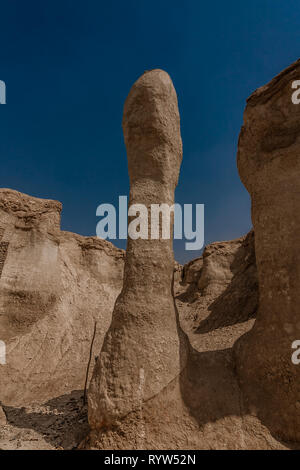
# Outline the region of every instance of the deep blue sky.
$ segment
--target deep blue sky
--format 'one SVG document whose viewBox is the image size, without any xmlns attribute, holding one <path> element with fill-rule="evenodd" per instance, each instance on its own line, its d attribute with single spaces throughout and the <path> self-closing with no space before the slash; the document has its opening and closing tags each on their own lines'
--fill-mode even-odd
<svg viewBox="0 0 300 470">
<path fill-rule="evenodd" d="M 246 97 L 299 57 L 300 36 L 300 5 L 298 0 L 215 0 L 210 2 L 198 0 L 150 0 L 103 1 L 39 0 L 33 1 L 1 0 L 0 55 L 0 78 L 7 84 L 7 106 L 0 105 L 1 140 L 0 144 L 1 166 L 0 186 L 16 189 L 34 196 L 57 199 L 63 203 L 62 228 L 85 235 L 95 235 L 97 206 L 104 202 L 118 203 L 118 195 L 128 194 L 127 162 L 121 126 L 123 104 L 133 82 L 147 69 L 162 68 L 171 75 L 178 94 L 181 117 L 184 157 L 176 199 L 179 203 L 205 203 L 205 242 L 230 239 L 245 233 L 251 227 L 249 198 L 239 179 L 236 168 L 236 148 Z M 180 262 L 199 256 L 199 252 L 185 252 L 183 243 L 175 242 L 175 255 Z"/>
</svg>

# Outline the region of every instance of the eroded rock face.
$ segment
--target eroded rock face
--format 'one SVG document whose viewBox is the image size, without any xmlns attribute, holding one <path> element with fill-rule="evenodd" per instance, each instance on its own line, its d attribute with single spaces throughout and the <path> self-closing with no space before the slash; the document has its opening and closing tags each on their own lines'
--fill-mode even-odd
<svg viewBox="0 0 300 470">
<path fill-rule="evenodd" d="M 93 353 L 93 358 L 101 346 L 106 331 L 110 323 L 113 304 L 122 287 L 124 253 L 108 242 L 92 237 L 84 237 L 67 232 L 60 232 L 60 221 L 61 203 L 54 201 L 34 198 L 12 190 L 0 189 L 0 339 L 6 343 L 6 365 L 0 365 L 0 401 L 5 405 L 22 405 L 36 401 L 41 402 L 70 392 L 75 389 L 82 390 L 85 382 L 85 377 L 95 322 L 97 322 L 97 330 Z"/>
<path fill-rule="evenodd" d="M 17 335 L 27 331 L 33 324 L 53 308 L 61 292 L 60 274 L 57 261 L 58 257 L 61 203 L 55 201 L 39 200 L 10 190 L 0 189 L 0 248 L 1 252 L 0 269 L 1 278 L 0 317 L 0 323 L 1 339 L 6 341 Z"/>
<path fill-rule="evenodd" d="M 177 301 L 181 315 L 181 323 L 185 331 L 189 333 L 189 337 L 193 345 L 202 350 L 216 350 L 222 347 L 231 348 L 236 340 L 253 326 L 258 307 L 258 282 L 255 256 L 254 235 L 253 230 L 246 235 L 235 240 L 211 243 L 205 247 L 202 257 L 192 260 L 183 267 L 182 274 L 182 281 L 176 284 Z"/>
<path fill-rule="evenodd" d="M 172 244 L 172 238 L 165 240 L 160 237 L 158 240 L 128 238 L 123 289 L 115 304 L 112 321 L 94 372 L 89 392 L 89 421 L 92 428 L 99 429 L 104 426 L 110 426 L 129 412 L 138 410 L 142 403 L 162 391 L 180 372 L 184 364 L 184 354 L 181 349 L 174 303 L 171 289 L 174 267 Z M 182 157 L 182 146 L 180 134 L 180 122 L 176 93 L 171 80 L 167 73 L 160 70 L 154 70 L 144 74 L 133 86 L 124 106 L 123 129 L 127 151 L 130 180 L 130 206 L 134 204 L 143 204 L 148 208 L 149 226 L 149 235 L 151 230 L 150 215 L 150 205 L 166 203 L 172 206 Z"/>
<path fill-rule="evenodd" d="M 0 426 L 5 426 L 7 423 L 7 421 L 5 413 L 2 407 L 0 405 Z"/>
<path fill-rule="evenodd" d="M 292 342 L 300 338 L 300 315 L 299 311 L 300 299 L 300 157 L 300 106 L 292 103 L 292 82 L 300 79 L 300 62 L 299 60 L 265 86 L 257 90 L 248 100 L 239 141 L 238 156 L 238 165 L 240 176 L 251 196 L 252 202 L 252 217 L 255 234 L 255 243 L 260 295 L 258 316 L 254 328 L 236 344 L 236 357 L 241 384 L 250 410 L 259 415 L 274 433 L 283 439 L 300 441 L 300 368 L 291 362 Z"/>
<path fill-rule="evenodd" d="M 258 284 L 253 231 L 250 231 L 247 235 L 231 241 L 215 242 L 206 247 L 203 254 L 202 267 L 199 259 L 192 262 L 185 268 L 187 281 L 192 277 L 187 300 L 195 301 L 197 314 L 194 320 L 197 333 L 206 333 L 210 331 L 248 321 L 256 315 L 258 304 Z"/>
</svg>

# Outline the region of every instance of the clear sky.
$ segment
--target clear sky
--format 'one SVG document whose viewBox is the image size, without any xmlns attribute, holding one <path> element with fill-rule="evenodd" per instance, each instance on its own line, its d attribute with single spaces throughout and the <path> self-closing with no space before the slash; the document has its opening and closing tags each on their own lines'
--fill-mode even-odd
<svg viewBox="0 0 300 470">
<path fill-rule="evenodd" d="M 129 187 L 126 156 L 121 127 L 123 104 L 132 84 L 146 69 L 162 68 L 171 75 L 179 97 L 184 155 L 176 201 L 180 203 L 205 203 L 205 242 L 235 238 L 247 232 L 251 226 L 249 196 L 239 180 L 236 168 L 236 148 L 246 98 L 258 87 L 262 85 L 299 57 L 300 29 L 300 5 L 298 0 L 215 0 L 210 2 L 199 0 L 129 0 L 123 1 L 77 0 L 1 0 L 0 57 L 0 79 L 7 83 L 7 105 L 0 105 L 1 138 L 0 143 L 1 167 L 0 186 L 12 188 L 35 196 L 60 200 L 63 204 L 62 229 L 95 236 L 97 206 L 102 203 L 117 204 L 119 195 L 127 195 Z M 184 251 L 184 242 L 175 242 L 175 257 L 182 262 L 200 255 L 198 251 Z M 115 243 L 124 248 L 124 241 Z"/>
</svg>

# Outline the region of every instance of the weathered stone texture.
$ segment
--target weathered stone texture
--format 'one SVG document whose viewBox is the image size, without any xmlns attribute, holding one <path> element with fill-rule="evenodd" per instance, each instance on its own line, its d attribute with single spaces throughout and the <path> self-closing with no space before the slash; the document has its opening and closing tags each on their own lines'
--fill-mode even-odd
<svg viewBox="0 0 300 470">
<path fill-rule="evenodd" d="M 124 253 L 108 242 L 91 237 L 85 237 L 60 231 L 60 218 L 61 206 L 59 202 L 34 198 L 12 190 L 0 189 L 0 275 L 0 340 L 6 342 L 6 365 L 0 366 L 0 400 L 3 404 L 16 406 L 34 401 L 43 401 L 84 387 L 86 371 L 95 322 L 97 322 L 97 333 L 93 353 L 93 360 L 101 345 L 110 322 L 114 302 L 121 289 L 123 274 L 123 263 Z"/>
<path fill-rule="evenodd" d="M 89 421 L 93 429 L 111 425 L 131 411 L 139 409 L 141 403 L 148 400 L 163 390 L 180 372 L 184 364 L 184 354 L 180 346 L 180 339 L 172 292 L 172 281 L 174 269 L 172 238 L 165 240 L 160 236 L 159 240 L 128 239 L 124 275 L 123 289 L 115 304 L 112 323 L 106 336 L 100 356 L 95 369 L 89 392 Z M 125 103 L 123 121 L 123 130 L 127 151 L 130 180 L 130 204 L 143 204 L 148 208 L 149 234 L 151 234 L 150 205 L 166 203 L 170 205 L 174 204 L 174 191 L 177 183 L 182 156 L 182 146 L 180 134 L 180 123 L 176 93 L 171 80 L 167 73 L 160 70 L 153 70 L 144 74 L 133 86 Z"/>
<path fill-rule="evenodd" d="M 252 217 L 255 234 L 255 245 L 260 295 L 258 316 L 253 329 L 239 341 L 236 347 L 236 355 L 241 383 L 250 408 L 253 413 L 257 413 L 277 436 L 289 440 L 300 441 L 300 367 L 292 364 L 291 357 L 292 352 L 291 345 L 300 335 L 300 316 L 299 312 L 300 298 L 300 160 L 300 106 L 292 103 L 292 82 L 300 78 L 300 61 L 297 61 L 265 86 L 259 89 L 249 98 L 244 117 L 244 124 L 240 134 L 238 152 L 238 168 L 242 180 L 251 195 L 252 205 Z"/>
</svg>

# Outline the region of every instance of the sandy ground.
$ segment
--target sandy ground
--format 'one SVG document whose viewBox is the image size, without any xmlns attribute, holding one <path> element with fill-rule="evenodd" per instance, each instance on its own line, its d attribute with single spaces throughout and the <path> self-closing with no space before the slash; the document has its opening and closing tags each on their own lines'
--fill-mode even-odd
<svg viewBox="0 0 300 470">
<path fill-rule="evenodd" d="M 7 425 L 0 428 L 0 449 L 4 450 L 19 449 L 17 450 L 37 449 L 41 450 L 52 449 L 74 449 L 85 436 L 88 432 L 87 407 L 83 405 L 83 395 L 82 391 L 75 391 L 70 394 L 56 398 L 44 404 L 35 404 L 25 408 L 3 407 L 7 418 Z"/>
</svg>

